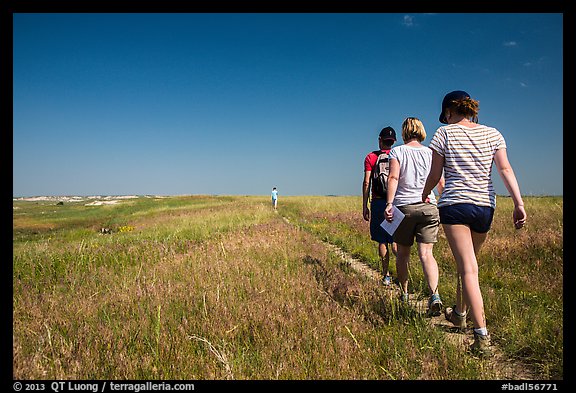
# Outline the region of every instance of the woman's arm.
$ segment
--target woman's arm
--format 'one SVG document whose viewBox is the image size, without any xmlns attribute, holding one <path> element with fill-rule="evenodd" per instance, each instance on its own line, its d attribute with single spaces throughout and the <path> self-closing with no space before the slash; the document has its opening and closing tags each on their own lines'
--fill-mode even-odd
<svg viewBox="0 0 576 393">
<path fill-rule="evenodd" d="M 440 194 L 443 190 L 444 186 L 444 179 L 442 175 L 444 163 L 444 157 L 433 150 L 432 157 L 431 169 L 426 181 L 422 194 L 422 201 L 425 202 L 433 188 L 439 185 L 442 190 L 439 189 Z M 442 185 L 439 184 L 442 178 Z"/>
<path fill-rule="evenodd" d="M 444 176 L 441 176 L 441 177 L 436 187 L 437 191 L 438 191 L 438 195 L 441 196 L 442 193 L 445 185 L 445 181 Z"/>
<path fill-rule="evenodd" d="M 519 229 L 525 224 L 527 215 L 525 211 L 523 202 L 518 183 L 511 165 L 508 160 L 506 149 L 500 149 L 495 151 L 494 160 L 499 174 L 514 203 L 513 221 L 516 228 Z"/>
<path fill-rule="evenodd" d="M 391 221 L 393 217 L 393 212 L 392 205 L 397 189 L 399 178 L 400 167 L 398 160 L 394 158 L 389 160 L 389 172 L 387 186 L 387 195 L 386 199 L 387 203 L 385 210 L 385 218 L 389 221 Z"/>
</svg>

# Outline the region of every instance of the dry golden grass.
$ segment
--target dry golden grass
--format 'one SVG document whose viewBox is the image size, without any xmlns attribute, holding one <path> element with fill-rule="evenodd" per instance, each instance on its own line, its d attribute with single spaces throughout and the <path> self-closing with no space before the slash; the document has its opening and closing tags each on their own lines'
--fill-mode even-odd
<svg viewBox="0 0 576 393">
<path fill-rule="evenodd" d="M 355 199 L 345 199 L 337 209 L 338 198 L 325 198 L 334 215 L 320 219 L 335 224 L 309 231 L 287 223 L 270 209 L 267 198 L 216 198 L 170 200 L 165 207 L 146 204 L 123 213 L 120 206 L 83 220 L 82 211 L 65 213 L 74 217 L 74 226 L 67 228 L 64 221 L 38 220 L 46 225 L 54 225 L 57 230 L 32 234 L 22 231 L 14 242 L 13 311 L 13 375 L 15 379 L 429 379 L 491 379 L 500 375 L 487 364 L 477 360 L 445 342 L 441 332 L 431 328 L 425 319 L 398 304 L 378 284 L 354 272 L 326 247 L 319 238 L 344 234 L 366 261 L 372 258 L 373 244 L 365 240 L 365 224 L 354 220 Z M 116 222 L 135 227 L 133 231 L 102 236 L 93 230 L 93 220 L 106 220 L 110 211 L 118 212 Z M 313 199 L 305 219 L 321 206 L 322 199 Z M 504 240 L 495 239 L 492 247 L 506 251 Z M 37 224 L 19 222 L 20 230 Z M 504 271 L 503 281 L 515 278 Z M 439 247 L 442 256 L 446 248 Z"/>
<path fill-rule="evenodd" d="M 367 374 L 375 371 L 358 349 L 351 333 L 366 330 L 365 322 L 345 307 L 335 307 L 331 295 L 320 286 L 303 261 L 313 252 L 314 258 L 327 259 L 326 252 L 304 234 L 282 224 L 274 226 L 267 224 L 230 236 L 195 245 L 185 254 L 174 256 L 168 251 L 157 260 L 131 267 L 118 274 L 112 269 L 89 270 L 94 279 L 87 277 L 71 291 L 69 282 L 58 283 L 50 291 L 22 297 L 15 305 L 14 376 L 19 379 L 131 378 L 140 377 L 208 379 L 244 378 L 363 378 L 346 372 L 350 364 L 363 364 Z M 306 357 L 293 356 L 293 352 L 308 353 Z"/>
</svg>

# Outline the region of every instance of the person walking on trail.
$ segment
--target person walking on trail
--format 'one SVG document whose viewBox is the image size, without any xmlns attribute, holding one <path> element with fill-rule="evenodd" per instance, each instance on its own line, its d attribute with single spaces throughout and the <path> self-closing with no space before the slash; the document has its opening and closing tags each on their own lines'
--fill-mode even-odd
<svg viewBox="0 0 576 393">
<path fill-rule="evenodd" d="M 275 211 L 276 209 L 277 211 L 277 204 L 278 196 L 278 192 L 276 187 L 273 187 L 271 195 L 272 205 Z"/>
<path fill-rule="evenodd" d="M 387 179 L 389 167 L 388 157 L 391 147 L 396 142 L 396 135 L 395 130 L 391 127 L 386 127 L 381 130 L 378 138 L 379 146 L 379 150 L 373 151 L 367 154 L 364 160 L 364 177 L 362 186 L 363 204 L 363 219 L 370 222 L 370 231 L 371 239 L 378 243 L 378 250 L 381 263 L 383 279 L 383 285 L 389 285 L 393 282 L 389 271 L 390 250 L 396 255 L 396 246 L 393 242 L 393 238 L 380 225 L 384 219 L 384 210 L 386 206 L 386 195 Z"/>
<path fill-rule="evenodd" d="M 491 178 L 492 163 L 495 163 L 499 174 L 512 199 L 514 206 L 512 217 L 514 226 L 519 229 L 525 225 L 527 216 L 517 180 L 508 159 L 505 139 L 497 129 L 478 123 L 479 102 L 471 98 L 468 93 L 458 90 L 446 94 L 443 100 L 439 121 L 446 125 L 438 128 L 429 145 L 433 152 L 431 170 L 422 193 L 422 200 L 426 199 L 444 171 L 445 187 L 438 202 L 441 223 L 457 265 L 458 283 L 455 307 L 445 309 L 445 318 L 461 329 L 466 328 L 466 314 L 469 313 L 474 326 L 474 342 L 469 349 L 473 352 L 482 355 L 490 355 L 491 340 L 487 329 L 483 301 L 478 274 L 478 265 L 476 256 L 485 240 L 492 223 L 496 202 L 496 197 Z"/>
<path fill-rule="evenodd" d="M 389 174 L 385 213 L 385 217 L 388 221 L 392 221 L 394 215 L 393 204 L 405 215 L 392 237 L 397 245 L 396 266 L 399 284 L 402 290 L 401 301 L 408 301 L 408 269 L 411 246 L 416 238 L 418 253 L 429 289 L 428 315 L 440 315 L 442 303 L 438 290 L 439 274 L 437 262 L 433 255 L 433 247 L 436 242 L 440 222 L 435 195 L 430 191 L 426 201 L 422 203 L 422 191 L 431 167 L 432 157 L 432 150 L 420 143 L 426 138 L 426 132 L 424 126 L 420 120 L 414 117 L 407 117 L 402 124 L 402 137 L 404 144 L 393 148 L 390 152 L 390 170 Z M 444 181 L 443 176 L 436 187 L 441 195 Z"/>
</svg>

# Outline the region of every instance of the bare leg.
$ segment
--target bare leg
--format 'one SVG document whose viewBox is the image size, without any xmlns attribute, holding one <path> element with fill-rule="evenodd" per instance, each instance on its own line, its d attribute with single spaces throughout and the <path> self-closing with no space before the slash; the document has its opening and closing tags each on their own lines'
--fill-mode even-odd
<svg viewBox="0 0 576 393">
<path fill-rule="evenodd" d="M 432 243 L 418 243 L 418 249 L 419 257 L 421 261 L 424 275 L 429 287 L 430 295 L 437 293 L 439 277 L 439 274 L 437 262 L 434 257 L 432 252 L 434 244 Z"/>
<path fill-rule="evenodd" d="M 390 257 L 387 243 L 379 243 L 378 249 L 382 267 L 382 274 L 384 277 L 388 275 L 389 275 L 389 261 Z"/>
<path fill-rule="evenodd" d="M 477 255 L 487 237 L 487 233 L 476 233 L 478 232 L 471 231 L 472 239 L 474 247 L 474 251 Z"/>
<path fill-rule="evenodd" d="M 396 258 L 397 254 L 397 243 L 393 242 L 391 245 L 391 249 L 392 253 Z"/>
<path fill-rule="evenodd" d="M 398 244 L 397 247 L 396 263 L 396 267 L 398 278 L 399 283 L 403 293 L 408 293 L 408 267 L 410 255 L 410 251 L 411 247 Z"/>
<path fill-rule="evenodd" d="M 457 264 L 457 269 L 461 279 L 462 289 L 462 300 L 457 292 L 457 301 L 463 302 L 457 305 L 457 309 L 461 312 L 465 311 L 466 304 L 470 307 L 471 317 L 475 328 L 486 327 L 484 312 L 483 300 L 479 284 L 478 273 L 478 267 L 476 257 L 476 253 L 480 248 L 486 237 L 486 234 L 479 234 L 471 231 L 469 227 L 465 225 L 455 225 L 443 224 L 444 231 Z"/>
</svg>

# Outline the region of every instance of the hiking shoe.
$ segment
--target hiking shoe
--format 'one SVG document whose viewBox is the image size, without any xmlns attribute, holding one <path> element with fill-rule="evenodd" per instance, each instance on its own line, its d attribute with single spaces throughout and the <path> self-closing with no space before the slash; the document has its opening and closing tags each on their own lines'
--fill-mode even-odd
<svg viewBox="0 0 576 393">
<path fill-rule="evenodd" d="M 455 310 L 456 306 L 455 305 L 452 307 L 447 307 L 445 310 L 445 316 L 448 321 L 452 323 L 461 330 L 464 330 L 466 327 L 466 315 L 461 316 L 457 314 L 456 314 Z"/>
<path fill-rule="evenodd" d="M 383 285 L 388 286 L 392 284 L 392 277 L 388 275 L 386 276 L 384 276 L 382 280 Z"/>
<path fill-rule="evenodd" d="M 490 356 L 492 355 L 490 335 L 482 335 L 474 332 L 474 341 L 470 348 L 470 351 L 475 354 L 481 356 Z"/>
<path fill-rule="evenodd" d="M 439 294 L 436 293 L 431 296 L 430 297 L 428 303 L 428 314 L 432 316 L 437 316 L 439 315 L 443 305 Z"/>
</svg>

